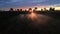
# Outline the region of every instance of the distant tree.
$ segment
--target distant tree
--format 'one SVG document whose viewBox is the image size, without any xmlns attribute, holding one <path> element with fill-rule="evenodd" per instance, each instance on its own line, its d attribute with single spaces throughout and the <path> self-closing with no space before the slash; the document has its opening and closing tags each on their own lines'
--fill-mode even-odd
<svg viewBox="0 0 60 34">
<path fill-rule="evenodd" d="M 37 10 L 33 9 L 33 13 L 34 12 Z"/>
<path fill-rule="evenodd" d="M 49 10 L 52 11 L 52 7 L 51 6 Z"/>
<path fill-rule="evenodd" d="M 44 11 L 47 11 L 46 7 L 45 9 L 44 7 Z"/>
<path fill-rule="evenodd" d="M 32 9 L 33 8 L 29 8 L 28 11 L 31 11 Z"/>
<path fill-rule="evenodd" d="M 55 11 L 55 8 L 50 7 L 49 11 L 50 10 L 51 11 Z"/>
<path fill-rule="evenodd" d="M 27 11 L 26 8 L 25 11 Z"/>
<path fill-rule="evenodd" d="M 55 11 L 55 8 L 53 8 L 53 11 Z"/>
<path fill-rule="evenodd" d="M 16 10 L 19 11 L 19 9 Z"/>
<path fill-rule="evenodd" d="M 14 11 L 13 8 L 10 8 L 9 12 L 10 11 Z"/>
<path fill-rule="evenodd" d="M 37 7 L 36 6 L 33 10 L 34 12 L 37 11 Z"/>
<path fill-rule="evenodd" d="M 40 10 L 43 11 L 43 9 Z"/>
<path fill-rule="evenodd" d="M 35 7 L 35 11 L 37 8 L 38 7 Z"/>
<path fill-rule="evenodd" d="M 22 9 L 19 10 L 22 11 Z"/>
</svg>

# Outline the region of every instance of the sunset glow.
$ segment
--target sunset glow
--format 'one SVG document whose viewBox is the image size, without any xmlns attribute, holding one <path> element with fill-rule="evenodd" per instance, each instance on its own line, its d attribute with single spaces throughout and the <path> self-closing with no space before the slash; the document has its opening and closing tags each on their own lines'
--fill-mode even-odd
<svg viewBox="0 0 60 34">
<path fill-rule="evenodd" d="M 48 11 L 50 7 L 46 6 L 48 7 L 37 6 L 37 11 L 43 9 L 43 11 L 45 7 Z M 24 9 L 28 10 L 29 8 L 33 8 L 31 9 L 34 10 L 35 6 L 33 7 L 23 7 L 19 8 L 19 9 L 23 8 L 21 9 L 26 10 Z M 60 10 L 60 7 L 52 7 L 56 9 L 54 10 Z M 17 9 L 17 8 L 16 7 L 16 9 Z"/>
<path fill-rule="evenodd" d="M 55 7 L 55 10 L 60 10 L 60 7 Z"/>
</svg>

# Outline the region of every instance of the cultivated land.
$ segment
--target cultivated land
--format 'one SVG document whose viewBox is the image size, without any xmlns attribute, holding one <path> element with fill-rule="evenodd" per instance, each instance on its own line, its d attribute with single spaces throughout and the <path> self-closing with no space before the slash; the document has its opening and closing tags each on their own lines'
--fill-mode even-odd
<svg viewBox="0 0 60 34">
<path fill-rule="evenodd" d="M 48 31 L 48 34 L 49 34 L 49 32 L 52 34 L 58 33 L 60 29 L 60 11 L 36 11 L 35 13 L 48 16 L 52 18 L 49 23 L 48 21 L 47 24 L 48 22 L 47 26 L 42 26 L 38 27 L 35 29 L 34 29 L 30 26 L 26 24 L 29 24 L 33 22 L 31 19 L 27 19 L 26 14 L 30 14 L 30 12 L 26 11 L 0 11 L 0 29 L 1 33 L 5 33 L 4 34 L 6 33 L 7 34 L 7 32 L 12 33 L 18 33 L 16 32 L 21 33 L 28 33 L 28 34 L 33 32 L 33 33 L 37 34 L 38 33 L 45 34 L 46 33 L 47 34 Z M 19 19 L 20 13 L 21 15 L 24 14 L 24 17 L 22 18 L 20 17 Z"/>
</svg>

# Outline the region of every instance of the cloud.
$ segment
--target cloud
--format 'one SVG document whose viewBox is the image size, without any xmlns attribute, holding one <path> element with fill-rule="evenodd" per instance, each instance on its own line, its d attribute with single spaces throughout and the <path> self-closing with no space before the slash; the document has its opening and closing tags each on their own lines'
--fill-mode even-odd
<svg viewBox="0 0 60 34">
<path fill-rule="evenodd" d="M 60 0 L 47 0 L 49 1 L 41 2 L 41 4 L 52 5 L 56 4 L 60 4 Z"/>
<path fill-rule="evenodd" d="M 47 1 L 49 0 L 34 0 L 30 1 L 30 3 L 38 3 Z"/>
<path fill-rule="evenodd" d="M 29 6 L 42 5 L 51 5 L 60 4 L 60 0 L 0 0 L 0 7 L 16 7 L 20 6 L 21 7 L 25 6 Z"/>
</svg>

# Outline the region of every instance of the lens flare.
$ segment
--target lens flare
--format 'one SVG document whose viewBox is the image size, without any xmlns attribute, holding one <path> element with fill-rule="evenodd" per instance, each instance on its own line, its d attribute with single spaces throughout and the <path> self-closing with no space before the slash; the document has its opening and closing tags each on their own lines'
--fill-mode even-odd
<svg viewBox="0 0 60 34">
<path fill-rule="evenodd" d="M 30 13 L 28 17 L 33 20 L 36 20 L 37 18 L 36 12 L 35 14 L 32 10 L 31 15 Z"/>
</svg>

